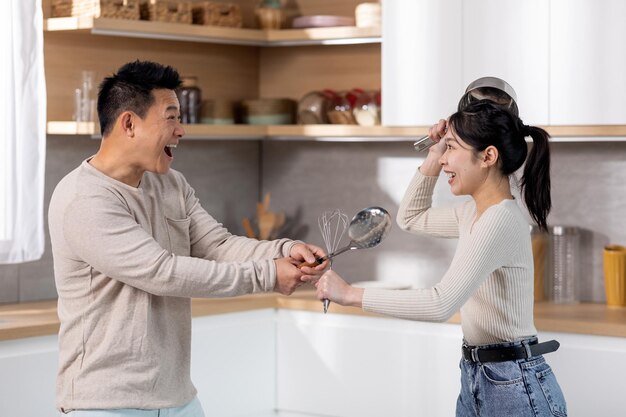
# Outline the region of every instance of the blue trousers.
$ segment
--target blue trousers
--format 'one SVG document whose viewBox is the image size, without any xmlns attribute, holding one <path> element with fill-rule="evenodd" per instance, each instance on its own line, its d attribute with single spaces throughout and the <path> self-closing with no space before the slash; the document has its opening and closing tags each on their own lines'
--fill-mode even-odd
<svg viewBox="0 0 626 417">
<path fill-rule="evenodd" d="M 456 417 L 553 417 L 567 417 L 567 412 L 565 399 L 554 374 L 542 355 L 531 358 L 501 362 L 474 362 L 462 359 L 460 364 L 461 372 L 461 391 L 457 400 Z M 521 341 L 490 346 L 500 347 L 520 345 Z"/>
</svg>

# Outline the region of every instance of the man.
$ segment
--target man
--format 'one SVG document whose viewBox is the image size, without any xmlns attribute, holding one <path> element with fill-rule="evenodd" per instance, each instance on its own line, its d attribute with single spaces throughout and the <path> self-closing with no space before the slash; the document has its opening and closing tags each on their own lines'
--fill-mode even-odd
<svg viewBox="0 0 626 417">
<path fill-rule="evenodd" d="M 306 279 L 319 277 L 327 265 L 299 269 L 296 265 L 303 261 L 311 262 L 325 254 L 320 248 L 289 240 L 261 241 L 232 235 L 204 210 L 182 174 L 170 169 L 176 146 L 184 134 L 175 90 L 181 82 L 175 69 L 150 62 L 137 61 L 124 65 L 116 74 L 102 81 L 98 97 L 98 113 L 103 137 L 99 151 L 57 184 L 50 203 L 49 218 L 60 317 L 57 405 L 61 411 L 82 417 L 138 415 L 137 411 L 167 409 L 168 416 L 203 416 L 190 375 L 190 342 L 191 324 L 190 297 L 222 297 L 272 290 L 288 295 Z"/>
</svg>

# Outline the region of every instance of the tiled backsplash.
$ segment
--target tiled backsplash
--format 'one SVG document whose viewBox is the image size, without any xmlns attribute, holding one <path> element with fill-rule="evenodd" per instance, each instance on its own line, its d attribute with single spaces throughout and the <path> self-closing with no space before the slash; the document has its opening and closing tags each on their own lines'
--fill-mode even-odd
<svg viewBox="0 0 626 417">
<path fill-rule="evenodd" d="M 371 205 L 384 206 L 395 218 L 399 202 L 409 181 L 420 163 L 421 155 L 413 151 L 410 143 L 373 143 L 269 142 L 264 144 L 263 161 L 263 188 L 272 192 L 273 203 L 289 214 L 298 212 L 302 224 L 311 226 L 308 235 L 302 236 L 320 245 L 321 238 L 317 228 L 317 217 L 324 209 L 339 208 L 351 215 L 361 208 Z M 552 148 L 552 185 L 553 209 L 549 219 L 550 225 L 570 225 L 582 228 L 580 298 L 584 301 L 604 301 L 602 249 L 608 242 L 626 244 L 626 188 L 622 179 L 626 168 L 626 143 L 553 143 Z M 455 241 L 411 235 L 394 227 L 389 236 L 378 248 L 345 254 L 337 258 L 333 267 L 351 281 L 378 280 L 407 283 L 417 286 L 428 286 L 437 282 L 445 272 L 454 254 Z M 445 181 L 439 181 L 435 191 L 434 204 L 449 204 L 459 200 L 451 194 Z"/>
<path fill-rule="evenodd" d="M 401 231 L 395 224 L 395 216 L 405 188 L 420 163 L 421 155 L 412 150 L 410 143 L 346 143 L 271 141 L 261 143 L 254 141 L 185 141 L 176 151 L 174 167 L 185 174 L 207 211 L 236 234 L 242 234 L 241 219 L 245 216 L 254 217 L 256 199 L 265 192 L 271 192 L 271 210 L 286 212 L 291 224 L 286 235 L 323 245 L 316 219 L 324 210 L 338 208 L 350 216 L 360 209 L 372 205 L 384 206 L 394 218 L 394 225 L 387 239 L 377 248 L 347 253 L 336 258 L 333 267 L 351 281 L 380 280 L 422 286 L 432 286 L 445 272 L 453 255 L 456 241 L 412 235 Z M 626 143 L 608 144 L 601 143 L 561 144 L 553 144 L 552 175 L 553 210 L 549 219 L 550 225 L 577 225 L 584 229 L 582 246 L 583 276 L 581 298 L 588 301 L 602 301 L 604 297 L 602 262 L 602 247 L 608 243 L 626 244 L 626 217 L 622 214 L 626 203 L 626 189 L 621 178 L 626 170 Z M 0 303 L 19 302 L 56 298 L 49 241 L 43 258 L 39 261 L 15 265 L 0 265 Z M 46 176 L 46 207 L 53 189 L 61 178 L 97 150 L 100 142 L 83 138 L 54 136 L 48 138 Z M 444 180 L 436 187 L 435 204 L 452 204 L 459 199 L 451 195 Z"/>
</svg>

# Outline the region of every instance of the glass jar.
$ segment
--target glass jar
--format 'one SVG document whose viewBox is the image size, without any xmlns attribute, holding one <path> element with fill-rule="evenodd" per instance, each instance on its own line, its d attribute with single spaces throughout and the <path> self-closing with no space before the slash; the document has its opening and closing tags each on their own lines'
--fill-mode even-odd
<svg viewBox="0 0 626 417">
<path fill-rule="evenodd" d="M 331 124 L 338 124 L 355 125 L 356 123 L 352 111 L 352 105 L 355 101 L 350 99 L 352 92 L 339 92 L 332 98 L 327 115 Z"/>
<path fill-rule="evenodd" d="M 353 110 L 354 118 L 359 125 L 364 126 L 371 126 L 380 125 L 380 95 L 377 96 L 377 92 L 363 92 L 358 95 Z"/>
<path fill-rule="evenodd" d="M 200 108 L 202 99 L 201 96 L 201 91 L 197 84 L 197 77 L 182 77 L 182 84 L 178 91 L 178 96 L 180 107 L 181 117 L 182 123 L 191 124 L 195 124 L 200 123 Z"/>
<path fill-rule="evenodd" d="M 329 123 L 328 112 L 336 94 L 333 90 L 326 89 L 321 91 L 312 91 L 300 99 L 297 108 L 297 114 L 298 124 L 304 125 L 309 124 L 325 124 Z"/>
<path fill-rule="evenodd" d="M 550 237 L 549 241 L 550 249 L 550 257 L 547 289 L 550 300 L 555 303 L 575 303 L 579 301 L 578 292 L 581 265 L 580 256 L 580 229 L 576 227 L 555 226 L 550 229 Z"/>
</svg>

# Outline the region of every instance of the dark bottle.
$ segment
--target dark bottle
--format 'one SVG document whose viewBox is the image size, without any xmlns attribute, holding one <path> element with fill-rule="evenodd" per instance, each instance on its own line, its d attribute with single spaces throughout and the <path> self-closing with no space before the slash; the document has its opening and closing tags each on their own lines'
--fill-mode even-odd
<svg viewBox="0 0 626 417">
<path fill-rule="evenodd" d="M 200 123 L 201 90 L 197 85 L 197 77 L 182 77 L 182 85 L 179 89 L 177 94 L 179 99 L 182 123 L 191 124 L 195 124 Z"/>
</svg>

